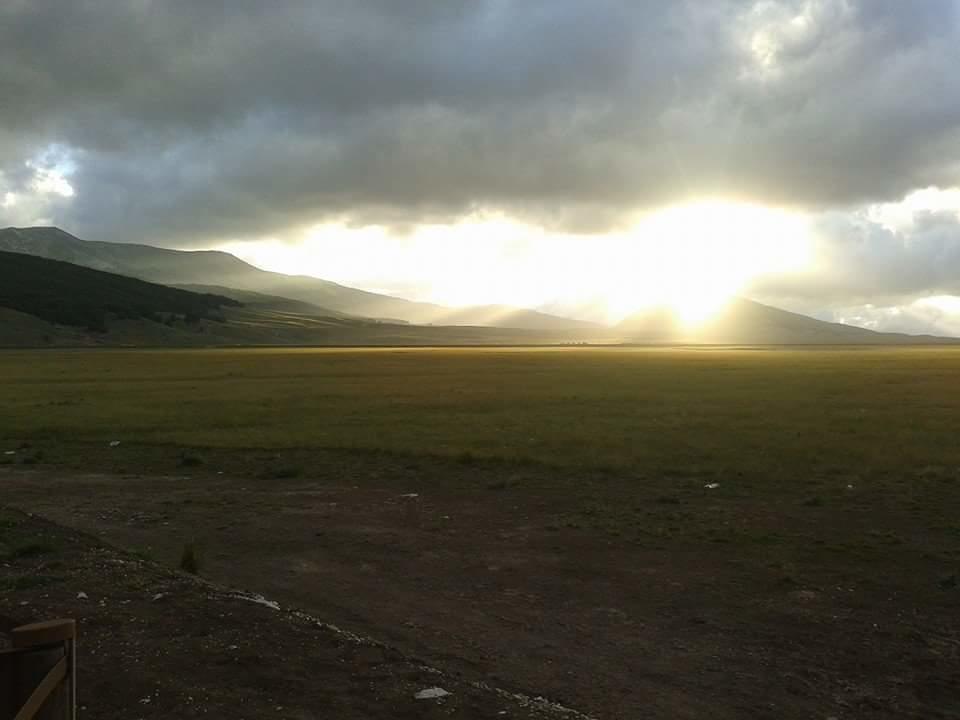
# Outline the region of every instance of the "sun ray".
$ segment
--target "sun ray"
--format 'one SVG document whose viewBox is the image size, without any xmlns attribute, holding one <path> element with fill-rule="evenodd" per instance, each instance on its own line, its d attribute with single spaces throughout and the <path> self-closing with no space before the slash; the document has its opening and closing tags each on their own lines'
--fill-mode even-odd
<svg viewBox="0 0 960 720">
<path fill-rule="evenodd" d="M 692 325 L 702 323 L 718 312 L 752 280 L 761 275 L 800 269 L 808 263 L 812 253 L 812 241 L 806 222 L 802 217 L 780 210 L 751 205 L 711 201 L 670 207 L 647 215 L 619 242 L 627 246 L 615 254 L 629 259 L 620 269 L 609 293 L 608 318 L 612 323 L 633 312 L 652 307 L 670 308 L 682 323 Z"/>
<path fill-rule="evenodd" d="M 813 252 L 809 232 L 804 217 L 773 208 L 717 201 L 706 201 L 667 208 L 641 216 L 630 231 L 586 236 L 556 234 L 539 227 L 500 217 L 480 216 L 449 224 L 424 224 L 399 237 L 382 226 L 351 227 L 336 222 L 318 226 L 295 242 L 268 240 L 258 243 L 235 243 L 221 247 L 265 268 L 288 273 L 305 273 L 370 290 L 456 307 L 499 304 L 531 308 L 570 309 L 575 317 L 614 323 L 633 313 L 652 308 L 669 308 L 681 323 L 694 326 L 707 320 L 758 276 L 803 268 Z"/>
</svg>

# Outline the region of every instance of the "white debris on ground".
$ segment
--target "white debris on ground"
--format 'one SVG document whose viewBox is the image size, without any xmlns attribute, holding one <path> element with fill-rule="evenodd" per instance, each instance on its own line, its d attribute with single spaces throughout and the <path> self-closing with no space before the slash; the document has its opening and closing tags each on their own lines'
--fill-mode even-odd
<svg viewBox="0 0 960 720">
<path fill-rule="evenodd" d="M 596 718 L 540 696 L 532 696 L 508 691 L 481 681 L 469 683 L 472 688 L 485 692 L 489 692 L 524 709 L 530 709 L 547 714 L 551 717 L 567 720 L 598 720 Z M 346 641 L 360 646 L 387 647 L 381 643 L 369 637 L 356 634 L 326 622 L 308 613 L 296 609 L 286 611 L 292 616 L 332 633 Z M 279 603 L 270 601 L 258 594 L 232 590 L 222 596 L 253 602 L 280 611 Z M 423 690 L 415 695 L 415 699 L 439 699 L 453 694 L 441 688 L 436 687 Z M 424 665 L 419 669 L 444 677 L 444 672 L 437 668 Z M 423 693 L 438 692 L 442 694 L 421 697 L 417 697 Z"/>
<path fill-rule="evenodd" d="M 519 704 L 521 708 L 531 709 L 548 714 L 553 717 L 564 718 L 568 720 L 598 720 L 596 718 L 550 700 L 541 696 L 532 697 L 521 693 L 513 693 L 480 681 L 471 683 L 474 688 L 484 691 L 490 691 L 502 698 Z"/>
<path fill-rule="evenodd" d="M 281 609 L 279 603 L 267 599 L 262 595 L 254 593 L 249 593 L 237 592 L 232 595 L 234 598 L 261 605 L 272 609 L 278 611 Z"/>
<path fill-rule="evenodd" d="M 114 440 L 109 442 L 109 447 L 117 447 L 122 443 L 118 440 Z"/>
<path fill-rule="evenodd" d="M 4 452 L 4 455 L 11 456 L 16 454 L 16 450 L 10 450 Z"/>
<path fill-rule="evenodd" d="M 425 689 L 415 694 L 414 698 L 418 700 L 439 699 L 450 695 L 451 693 L 439 687 L 434 687 Z"/>
<path fill-rule="evenodd" d="M 405 494 L 398 496 L 402 498 L 414 499 L 419 497 L 419 493 L 407 493 L 409 494 Z"/>
<path fill-rule="evenodd" d="M 704 486 L 705 489 L 717 489 L 721 486 L 720 485 L 719 483 L 709 483 Z"/>
<path fill-rule="evenodd" d="M 88 599 L 88 596 L 86 592 L 80 591 L 82 592 L 78 592 L 77 597 L 78 600 L 83 600 Z"/>
</svg>

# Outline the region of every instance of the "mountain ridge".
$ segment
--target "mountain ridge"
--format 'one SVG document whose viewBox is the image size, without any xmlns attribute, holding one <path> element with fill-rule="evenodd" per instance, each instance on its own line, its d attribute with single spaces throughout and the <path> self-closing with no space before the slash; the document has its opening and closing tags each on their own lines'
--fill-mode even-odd
<svg viewBox="0 0 960 720">
<path fill-rule="evenodd" d="M 221 308 L 241 306 L 239 302 L 223 296 L 194 293 L 70 263 L 21 253 L 0 251 L 0 307 L 27 314 L 51 323 L 105 332 L 108 320 L 115 318 L 132 320 L 149 319 L 159 322 L 176 316 L 188 322 L 197 322 L 203 318 L 221 319 Z"/>
<path fill-rule="evenodd" d="M 960 339 L 933 336 L 880 332 L 861 327 L 825 321 L 740 297 L 731 300 L 717 313 L 696 326 L 686 326 L 677 313 L 668 308 L 660 307 L 645 310 L 627 317 L 614 327 L 627 341 L 670 344 L 733 344 L 756 345 L 805 344 L 863 344 L 960 343 Z"/>
<path fill-rule="evenodd" d="M 228 343 L 329 344 L 335 342 L 389 344 L 391 338 L 397 342 L 452 344 L 460 343 L 577 344 L 587 342 L 644 344 L 773 345 L 879 345 L 883 344 L 956 343 L 960 340 L 924 335 L 881 333 L 861 327 L 826 322 L 743 298 L 734 299 L 716 315 L 695 328 L 686 327 L 669 308 L 653 308 L 636 313 L 610 328 L 500 305 L 455 309 L 380 295 L 307 276 L 292 276 L 261 270 L 226 252 L 209 250 L 183 251 L 136 245 L 80 240 L 59 228 L 0 229 L 0 251 L 69 263 L 72 258 L 77 266 L 131 280 L 139 277 L 170 290 L 198 291 L 228 298 L 246 307 L 226 309 L 230 327 L 211 328 L 210 341 Z M 144 326 L 143 332 L 129 331 L 130 343 L 146 336 L 157 342 L 195 342 L 197 338 L 157 336 L 156 328 Z M 19 316 L 15 324 L 21 327 L 34 326 Z M 6 307 L 15 311 L 24 309 L 8 299 Z M 393 319 L 398 313 L 415 319 Z M 512 332 L 500 333 L 486 332 L 495 329 Z"/>
<path fill-rule="evenodd" d="M 450 308 L 430 303 L 412 301 L 345 286 L 331 281 L 304 275 L 288 275 L 260 269 L 226 252 L 214 250 L 176 250 L 134 243 L 112 243 L 81 239 L 59 228 L 52 227 L 0 228 L 0 250 L 37 255 L 167 285 L 214 285 L 306 302 L 338 313 L 380 320 L 439 325 L 472 325 L 534 329 L 576 329 L 599 328 L 599 325 L 524 309 L 501 306 L 484 306 L 476 308 Z"/>
<path fill-rule="evenodd" d="M 206 293 L 202 294 L 34 255 L 0 251 L 0 348 L 51 347 L 191 347 L 326 346 L 544 345 L 569 343 L 574 336 L 578 342 L 609 340 L 596 331 L 557 331 L 467 326 L 431 326 L 386 323 L 366 318 L 329 314 L 324 308 L 275 297 L 229 290 L 235 297 Z M 237 296 L 249 302 L 242 305 Z"/>
</svg>

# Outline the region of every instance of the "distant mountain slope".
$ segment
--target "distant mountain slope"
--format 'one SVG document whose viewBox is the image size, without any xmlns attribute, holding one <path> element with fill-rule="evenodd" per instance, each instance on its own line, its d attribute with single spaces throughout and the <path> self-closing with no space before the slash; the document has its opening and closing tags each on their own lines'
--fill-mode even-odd
<svg viewBox="0 0 960 720">
<path fill-rule="evenodd" d="M 608 331 L 535 330 L 512 328 L 430 326 L 395 324 L 338 314 L 311 304 L 244 291 L 230 290 L 238 299 L 169 287 L 126 276 L 26 254 L 0 251 L 0 347 L 152 346 L 157 347 L 297 345 L 482 345 L 511 344 L 530 345 L 609 340 Z M 253 301 L 248 305 L 237 302 L 239 298 Z"/>
<path fill-rule="evenodd" d="M 265 327 L 278 342 L 293 342 L 292 328 L 299 342 L 325 344 L 332 335 L 317 336 L 316 327 L 351 327 L 349 338 L 370 337 L 371 319 L 389 323 L 402 322 L 441 326 L 472 326 L 537 331 L 516 335 L 515 342 L 573 342 L 602 339 L 607 342 L 747 344 L 899 344 L 923 342 L 958 342 L 953 339 L 874 332 L 862 328 L 827 322 L 742 299 L 730 303 L 723 311 L 699 328 L 685 328 L 669 310 L 655 309 L 629 317 L 611 331 L 597 325 L 505 306 L 487 306 L 455 309 L 367 292 L 306 276 L 291 276 L 260 270 L 227 253 L 212 251 L 176 251 L 147 246 L 84 241 L 56 228 L 0 229 L 0 249 L 72 262 L 105 271 L 171 285 L 185 285 L 235 299 L 247 305 L 245 313 L 256 317 L 243 337 L 220 332 L 222 342 L 259 342 Z M 398 333 L 397 337 L 435 338 L 438 343 L 460 336 L 438 327 L 436 333 Z M 471 342 L 494 341 L 494 335 L 482 332 L 470 334 Z M 383 329 L 371 342 L 380 343 L 389 333 Z"/>
<path fill-rule="evenodd" d="M 222 307 L 239 307 L 238 301 L 215 295 L 193 293 L 64 262 L 18 253 L 0 251 L 0 307 L 26 314 L 53 323 L 105 331 L 109 319 L 163 319 L 163 315 L 175 315 L 192 321 L 219 316 Z"/>
<path fill-rule="evenodd" d="M 732 301 L 718 314 L 699 327 L 688 328 L 668 309 L 660 308 L 642 312 L 626 318 L 616 328 L 626 340 L 636 342 L 765 345 L 790 344 L 895 344 L 925 342 L 956 342 L 952 339 L 877 332 L 858 327 L 822 321 L 738 297 Z"/>
<path fill-rule="evenodd" d="M 0 348 L 14 348 L 56 346 L 71 346 L 76 347 L 92 344 L 92 333 L 81 328 L 53 324 L 34 316 L 0 306 Z"/>
<path fill-rule="evenodd" d="M 356 319 L 365 319 L 303 301 L 217 285 L 195 284 L 179 284 L 172 286 L 192 292 L 220 295 L 236 300 L 251 309 L 284 313 L 291 313 L 304 316 L 319 317 L 332 317 Z"/>
<path fill-rule="evenodd" d="M 196 293 L 46 258 L 0 251 L 0 347 L 53 346 L 155 346 L 160 347 L 282 345 L 524 345 L 634 342 L 638 343 L 791 344 L 897 344 L 923 342 L 957 342 L 949 339 L 875 333 L 865 329 L 827 323 L 740 299 L 704 326 L 694 331 L 684 329 L 670 312 L 661 310 L 639 314 L 613 329 L 535 329 L 397 324 L 335 314 L 310 304 L 244 291 L 231 291 L 236 297 L 252 301 L 247 305 L 222 295 Z M 489 308 L 486 312 L 501 312 L 502 308 Z"/>
<path fill-rule="evenodd" d="M 503 305 L 486 305 L 462 308 L 448 309 L 436 320 L 430 320 L 431 324 L 470 326 L 515 327 L 520 328 L 549 330 L 572 329 L 596 329 L 602 327 L 600 324 L 575 320 L 531 310 L 520 309 Z"/>
<path fill-rule="evenodd" d="M 594 328 L 598 325 L 516 308 L 492 307 L 454 309 L 428 303 L 414 302 L 348 287 L 314 277 L 285 275 L 261 270 L 227 253 L 215 251 L 180 251 L 133 244 L 84 241 L 56 227 L 0 228 L 0 250 L 38 255 L 169 285 L 216 285 L 297 300 L 350 315 L 423 324 L 485 325 L 535 329 Z"/>
</svg>

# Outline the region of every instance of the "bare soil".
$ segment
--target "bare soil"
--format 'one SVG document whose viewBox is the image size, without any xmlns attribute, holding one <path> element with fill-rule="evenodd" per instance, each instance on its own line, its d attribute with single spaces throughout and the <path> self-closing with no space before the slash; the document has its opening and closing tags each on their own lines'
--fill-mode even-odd
<svg viewBox="0 0 960 720">
<path fill-rule="evenodd" d="M 229 589 L 140 559 L 79 533 L 7 510 L 0 513 L 6 540 L 12 532 L 43 548 L 3 562 L 0 639 L 15 626 L 43 618 L 68 617 L 78 618 L 79 710 L 83 718 L 275 718 L 364 720 L 372 718 L 540 719 L 579 717 L 533 698 L 517 697 L 452 676 L 383 644 L 338 630 L 298 610 L 272 607 L 258 596 Z M 439 698 L 416 699 L 419 692 L 440 687 L 449 694 Z"/>
<path fill-rule="evenodd" d="M 770 491 L 750 478 L 723 478 L 717 487 L 694 474 L 641 479 L 610 471 L 564 471 L 533 465 L 344 452 L 205 451 L 192 460 L 159 447 L 92 449 L 75 464 L 0 467 L 2 501 L 174 566 L 186 542 L 201 547 L 201 576 L 221 585 L 245 589 L 385 644 L 376 662 L 308 622 L 277 612 L 202 589 L 179 574 L 163 574 L 149 564 L 122 575 L 107 573 L 113 562 L 93 562 L 46 589 L 3 593 L 0 614 L 18 609 L 22 592 L 30 604 L 22 611 L 89 616 L 85 634 L 97 652 L 89 671 L 110 684 L 113 670 L 122 666 L 136 690 L 113 701 L 112 711 L 161 687 L 188 681 L 209 689 L 210 702 L 227 703 L 233 692 L 265 713 L 273 704 L 300 708 L 298 717 L 488 717 L 506 708 L 458 690 L 456 703 L 428 707 L 410 699 L 416 688 L 433 682 L 415 663 L 436 667 L 468 688 L 473 681 L 553 701 L 598 718 L 960 718 L 959 535 L 956 524 L 958 469 L 926 468 L 901 493 L 873 492 L 871 479 L 843 474 Z M 159 622 L 164 627 L 133 662 L 103 655 Z M 160 644 L 159 635 L 178 636 L 198 653 L 209 635 L 222 665 Z M 337 681 L 310 684 L 309 675 L 317 666 L 344 670 Z M 234 678 L 238 665 L 253 675 L 245 685 Z M 144 601 L 158 591 L 171 593 L 162 603 Z M 255 670 L 282 657 L 283 669 Z M 81 605 L 72 600 L 81 589 L 92 599 Z M 247 649 L 239 654 L 222 651 L 232 644 Z M 165 716 L 189 717 L 179 706 Z"/>
</svg>

